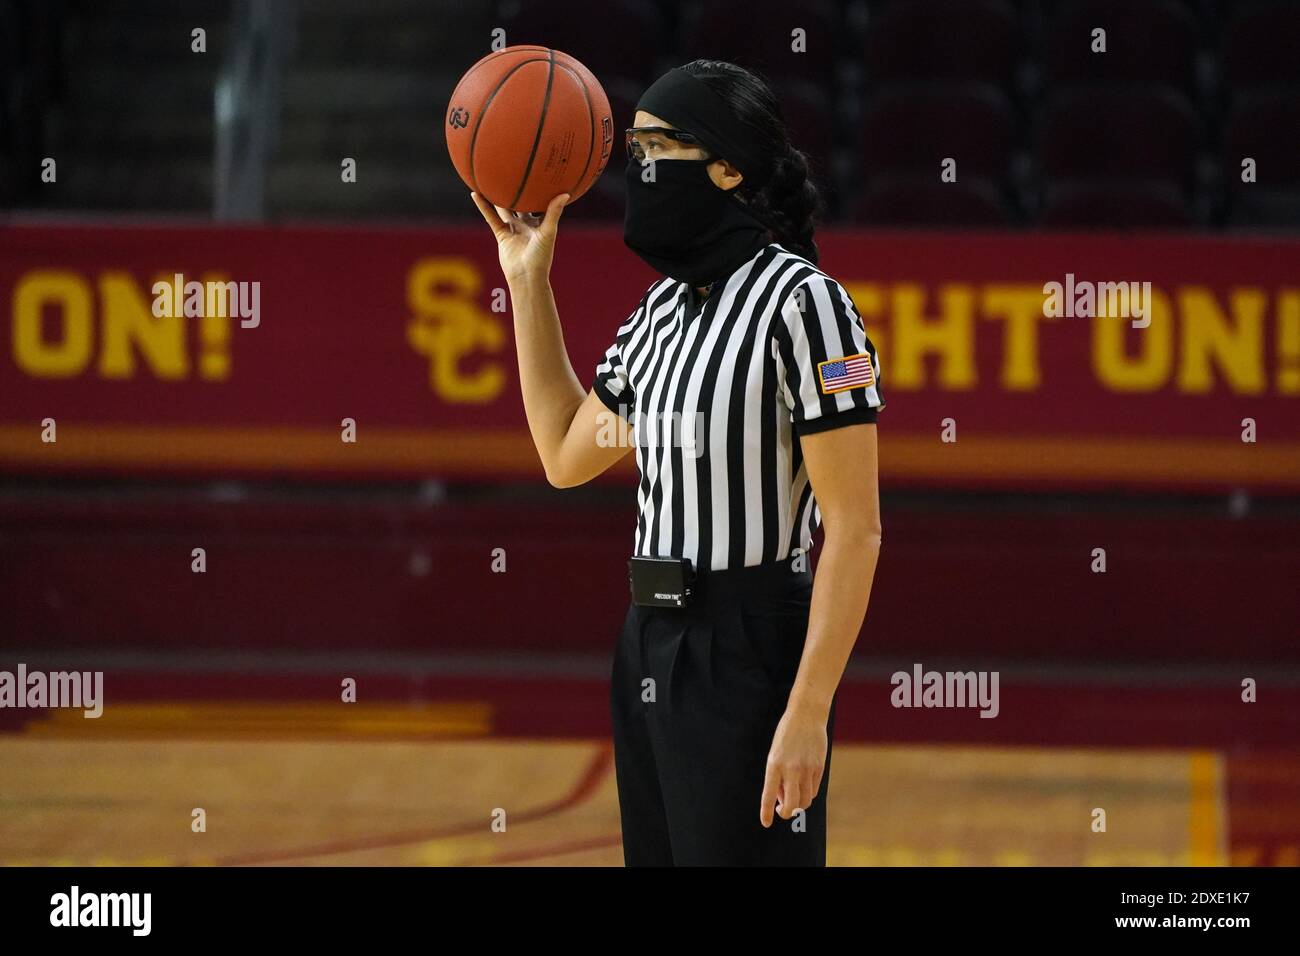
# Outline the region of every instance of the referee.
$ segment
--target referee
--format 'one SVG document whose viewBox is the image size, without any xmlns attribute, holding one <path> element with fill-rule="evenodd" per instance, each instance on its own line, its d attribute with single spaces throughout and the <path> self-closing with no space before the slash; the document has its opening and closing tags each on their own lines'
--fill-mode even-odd
<svg viewBox="0 0 1300 956">
<path fill-rule="evenodd" d="M 762 79 L 731 63 L 698 60 L 667 72 L 642 95 L 627 139 L 625 245 L 665 277 L 650 286 L 600 362 L 590 391 L 584 390 L 568 359 L 548 277 L 565 193 L 552 201 L 540 223 L 472 197 L 493 230 L 513 303 L 521 387 L 529 427 L 551 485 L 568 488 L 591 480 L 637 447 L 638 517 L 629 571 L 633 599 L 619 636 L 612 669 L 611 708 L 625 865 L 825 865 L 826 809 L 836 691 L 865 615 L 880 546 L 875 420 L 882 403 L 877 356 L 847 291 L 820 269 L 812 231 L 822 203 L 803 154 L 792 146 L 774 96 Z M 819 523 L 825 535 L 814 584 L 807 555 Z"/>
</svg>

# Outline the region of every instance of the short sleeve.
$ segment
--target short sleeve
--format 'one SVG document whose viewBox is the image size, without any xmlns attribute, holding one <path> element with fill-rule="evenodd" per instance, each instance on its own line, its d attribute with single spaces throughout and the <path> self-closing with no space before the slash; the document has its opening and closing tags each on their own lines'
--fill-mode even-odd
<svg viewBox="0 0 1300 956">
<path fill-rule="evenodd" d="M 797 433 L 806 434 L 864 422 L 875 422 L 878 410 L 885 406 L 880 388 L 880 368 L 876 351 L 866 334 L 862 319 L 843 285 L 823 274 L 815 273 L 797 285 L 783 305 L 774 327 L 780 366 L 781 391 Z"/>
<path fill-rule="evenodd" d="M 606 406 L 624 419 L 628 419 L 635 404 L 635 394 L 630 382 L 625 356 L 625 352 L 637 323 L 644 310 L 645 298 L 619 328 L 614 341 L 607 350 L 596 368 L 592 389 Z"/>
</svg>

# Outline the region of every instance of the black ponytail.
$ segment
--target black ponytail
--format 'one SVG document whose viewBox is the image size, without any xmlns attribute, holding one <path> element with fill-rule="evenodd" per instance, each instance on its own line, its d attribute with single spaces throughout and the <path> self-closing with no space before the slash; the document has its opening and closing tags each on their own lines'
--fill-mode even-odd
<svg viewBox="0 0 1300 956">
<path fill-rule="evenodd" d="M 750 129 L 764 154 L 771 157 L 770 167 L 752 183 L 749 177 L 738 187 L 738 195 L 745 200 L 758 218 L 768 224 L 776 241 L 791 251 L 816 264 L 820 256 L 813 236 L 825 208 L 824 200 L 810 173 L 808 157 L 792 144 L 778 103 L 769 85 L 755 73 L 726 61 L 696 60 L 681 67 L 716 92 Z"/>
</svg>

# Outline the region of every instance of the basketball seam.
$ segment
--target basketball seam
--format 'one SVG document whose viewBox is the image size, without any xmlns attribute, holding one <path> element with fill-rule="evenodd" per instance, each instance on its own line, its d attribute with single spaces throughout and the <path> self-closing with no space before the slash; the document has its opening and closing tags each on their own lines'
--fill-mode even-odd
<svg viewBox="0 0 1300 956">
<path fill-rule="evenodd" d="M 547 83 L 540 115 L 533 145 L 528 158 L 523 175 L 516 193 L 508 208 L 514 209 L 527 183 L 535 157 L 547 116 L 551 91 L 553 84 L 555 63 L 554 58 L 554 50 L 549 50 L 548 55 L 548 70 Z"/>
<path fill-rule="evenodd" d="M 475 167 L 475 149 L 478 133 L 490 105 L 501 88 L 510 77 L 525 65 L 535 62 L 545 62 L 546 58 L 539 57 L 522 61 L 516 65 L 504 76 L 500 80 L 487 97 L 479 113 L 471 138 L 469 157 L 470 177 L 473 181 L 475 192 L 479 192 Z"/>
<path fill-rule="evenodd" d="M 588 156 L 580 175 L 574 187 L 581 186 L 585 180 L 586 174 L 599 147 L 604 145 L 602 140 L 598 145 L 596 135 L 596 121 L 590 96 L 583 78 L 574 70 L 566 65 L 557 62 L 556 66 L 569 72 L 574 78 L 578 86 L 581 90 L 588 109 L 589 121 L 591 128 L 591 133 Z"/>
</svg>

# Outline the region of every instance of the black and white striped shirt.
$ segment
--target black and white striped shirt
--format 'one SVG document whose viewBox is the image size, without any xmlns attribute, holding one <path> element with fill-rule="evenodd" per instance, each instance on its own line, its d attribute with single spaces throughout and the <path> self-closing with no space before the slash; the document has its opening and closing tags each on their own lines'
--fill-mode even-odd
<svg viewBox="0 0 1300 956">
<path fill-rule="evenodd" d="M 593 387 L 606 406 L 632 424 L 640 476 L 635 555 L 689 557 L 694 567 L 717 570 L 777 561 L 806 550 L 821 519 L 802 458 L 798 435 L 861 422 L 874 422 L 883 402 L 879 386 L 879 363 L 861 318 L 845 289 L 806 259 L 772 242 L 701 297 L 687 284 L 667 277 L 651 285 L 598 366 Z"/>
</svg>

